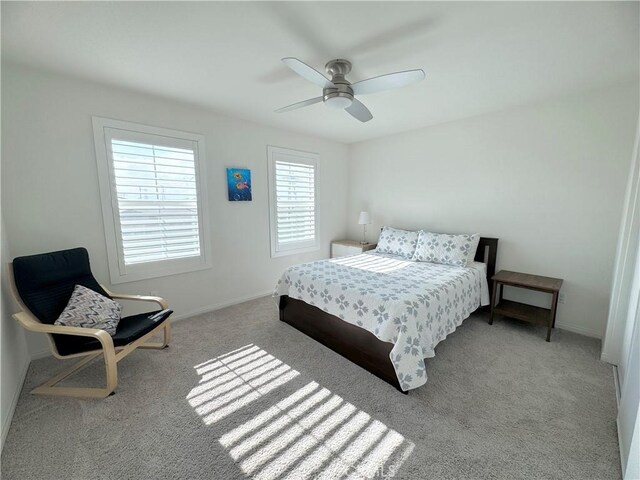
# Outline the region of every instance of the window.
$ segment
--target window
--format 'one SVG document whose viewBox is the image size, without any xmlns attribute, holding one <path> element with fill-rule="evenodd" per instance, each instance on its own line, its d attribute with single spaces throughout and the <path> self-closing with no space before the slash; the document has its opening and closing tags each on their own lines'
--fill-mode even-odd
<svg viewBox="0 0 640 480">
<path fill-rule="evenodd" d="M 209 268 L 208 239 L 205 193 L 200 179 L 204 178 L 203 167 L 204 138 L 198 135 L 95 117 L 93 117 L 94 133 L 111 282 L 119 283 Z"/>
<path fill-rule="evenodd" d="M 270 200 L 271 257 L 305 252 L 319 249 L 318 229 L 318 154 L 268 146 Z"/>
</svg>

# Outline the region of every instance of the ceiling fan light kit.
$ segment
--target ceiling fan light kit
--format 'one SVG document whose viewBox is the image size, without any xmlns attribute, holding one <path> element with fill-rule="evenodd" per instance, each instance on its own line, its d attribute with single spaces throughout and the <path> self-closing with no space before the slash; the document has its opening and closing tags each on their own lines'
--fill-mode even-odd
<svg viewBox="0 0 640 480">
<path fill-rule="evenodd" d="M 331 60 L 325 66 L 326 73 L 331 76 L 331 80 L 305 63 L 293 57 L 286 57 L 281 60 L 297 74 L 323 88 L 322 97 L 317 97 L 293 104 L 276 110 L 277 114 L 318 103 L 322 101 L 328 106 L 337 109 L 342 109 L 361 122 L 366 122 L 374 118 L 366 106 L 356 99 L 355 95 L 371 94 L 405 86 L 422 80 L 426 77 L 424 71 L 420 69 L 392 73 L 375 77 L 352 84 L 345 77 L 350 73 L 352 65 L 348 60 L 340 59 Z"/>
<path fill-rule="evenodd" d="M 333 93 L 324 95 L 323 100 L 326 105 L 332 108 L 341 109 L 345 109 L 351 106 L 353 102 L 353 97 L 345 93 L 337 92 Z"/>
<path fill-rule="evenodd" d="M 345 109 L 351 106 L 354 100 L 353 91 L 345 77 L 351 70 L 351 62 L 341 59 L 336 59 L 327 63 L 325 67 L 326 72 L 332 77 L 331 82 L 333 86 L 323 89 L 323 100 L 326 105 L 334 108 Z"/>
</svg>

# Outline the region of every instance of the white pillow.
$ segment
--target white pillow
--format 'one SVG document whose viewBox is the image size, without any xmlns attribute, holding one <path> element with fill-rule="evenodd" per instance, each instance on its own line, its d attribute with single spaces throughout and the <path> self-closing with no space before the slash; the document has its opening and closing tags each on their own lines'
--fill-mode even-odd
<svg viewBox="0 0 640 480">
<path fill-rule="evenodd" d="M 452 265 L 457 266 L 465 266 L 474 260 L 480 237 L 476 234 L 469 235 L 465 234 L 461 235 L 442 234 L 420 231 L 413 260 L 420 262 L 427 262 Z"/>
<path fill-rule="evenodd" d="M 375 252 L 393 254 L 401 256 L 407 259 L 411 259 L 414 254 L 418 237 L 418 232 L 396 229 L 389 227 L 384 227 L 380 235 Z"/>
<path fill-rule="evenodd" d="M 69 301 L 67 305 L 59 317 L 53 324 L 57 325 L 101 329 L 106 331 L 113 336 L 116 332 L 117 326 L 121 318 L 121 306 L 116 302 L 94 291 L 80 285 L 76 285 Z"/>
</svg>

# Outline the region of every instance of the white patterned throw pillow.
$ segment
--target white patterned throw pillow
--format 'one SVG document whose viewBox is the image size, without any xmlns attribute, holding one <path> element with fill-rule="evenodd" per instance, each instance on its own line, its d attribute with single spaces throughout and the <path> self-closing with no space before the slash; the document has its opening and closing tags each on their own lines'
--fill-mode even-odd
<svg viewBox="0 0 640 480">
<path fill-rule="evenodd" d="M 418 238 L 418 232 L 396 229 L 389 227 L 384 227 L 380 235 L 375 252 L 393 254 L 401 256 L 407 259 L 411 259 L 414 254 Z"/>
<path fill-rule="evenodd" d="M 420 231 L 413 260 L 420 262 L 427 262 L 459 266 L 465 266 L 474 260 L 480 237 L 476 234 L 467 235 L 467 234 L 460 235 L 442 234 Z"/>
<path fill-rule="evenodd" d="M 116 333 L 116 329 L 121 317 L 121 306 L 116 302 L 94 291 L 80 285 L 76 285 L 69 301 L 67 305 L 59 317 L 54 323 L 56 325 L 101 329 L 106 331 L 112 336 Z"/>
</svg>

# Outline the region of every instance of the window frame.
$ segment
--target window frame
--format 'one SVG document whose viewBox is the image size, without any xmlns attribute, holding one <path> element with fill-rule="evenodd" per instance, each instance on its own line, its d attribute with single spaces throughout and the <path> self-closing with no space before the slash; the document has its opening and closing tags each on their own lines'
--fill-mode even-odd
<svg viewBox="0 0 640 480">
<path fill-rule="evenodd" d="M 94 116 L 92 119 L 103 222 L 104 226 L 109 270 L 111 283 L 117 284 L 192 272 L 211 268 L 211 243 L 206 183 L 205 139 L 203 135 Z M 141 137 L 150 136 L 163 137 L 181 144 L 189 143 L 193 145 L 200 246 L 200 256 L 161 260 L 125 265 L 117 195 L 116 196 L 113 160 L 109 143 L 112 130 L 123 131 L 123 139 L 136 139 L 142 143 L 149 143 Z"/>
<path fill-rule="evenodd" d="M 291 255 L 316 251 L 320 250 L 320 202 L 319 179 L 320 177 L 319 154 L 305 151 L 268 145 L 267 147 L 269 188 L 269 205 L 270 237 L 271 257 L 274 258 Z M 296 245 L 284 248 L 278 245 L 277 238 L 277 224 L 276 220 L 277 212 L 277 203 L 275 179 L 275 164 L 276 158 L 281 155 L 291 156 L 294 157 L 296 162 L 314 166 L 314 240 L 312 244 L 306 245 Z"/>
</svg>

